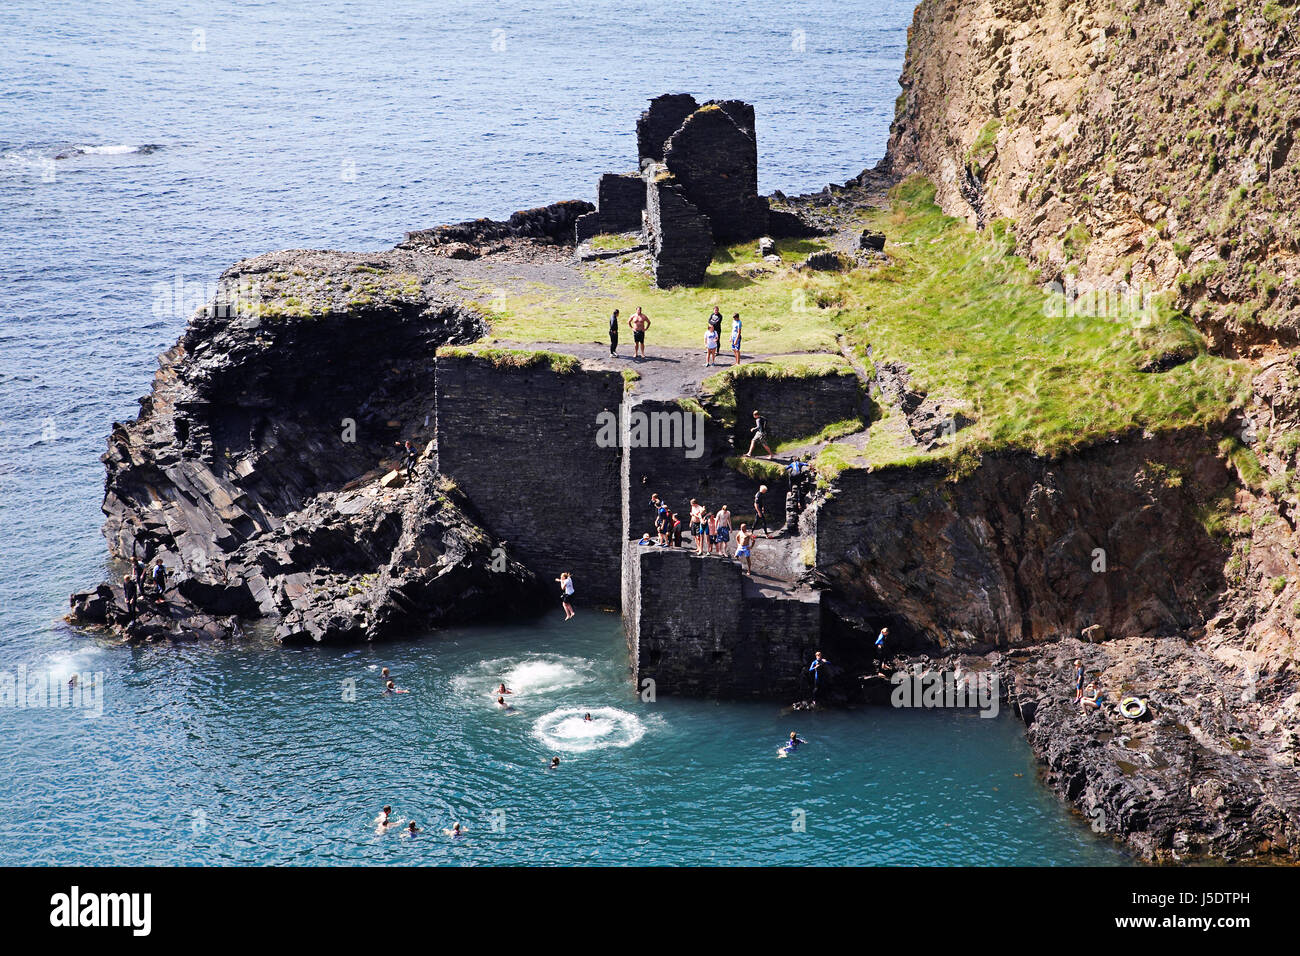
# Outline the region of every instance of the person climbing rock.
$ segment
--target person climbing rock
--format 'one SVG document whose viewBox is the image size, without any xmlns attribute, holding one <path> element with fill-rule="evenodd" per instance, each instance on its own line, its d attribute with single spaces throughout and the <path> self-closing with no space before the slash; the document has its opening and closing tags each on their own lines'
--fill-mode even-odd
<svg viewBox="0 0 1300 956">
<path fill-rule="evenodd" d="M 167 572 L 165 567 L 161 558 L 157 558 L 151 572 L 151 577 L 152 583 L 155 589 L 155 603 L 163 603 L 166 586 L 166 580 Z"/>
<path fill-rule="evenodd" d="M 617 350 L 619 339 L 619 309 L 614 309 L 609 323 L 610 357 L 617 357 Z"/>
<path fill-rule="evenodd" d="M 879 633 L 875 641 L 875 650 L 878 663 L 883 663 L 885 655 L 886 643 L 889 633 L 889 627 L 883 627 Z"/>
<path fill-rule="evenodd" d="M 767 440 L 767 421 L 757 409 L 753 413 L 754 425 L 752 429 L 753 435 L 749 448 L 744 457 L 752 457 L 756 445 L 761 444 L 769 456 L 773 454 Z"/>
<path fill-rule="evenodd" d="M 136 616 L 137 588 L 135 578 L 129 573 L 123 578 L 123 592 L 126 608 L 128 622 L 134 621 Z"/>
<path fill-rule="evenodd" d="M 403 451 L 402 467 L 405 471 L 407 480 L 412 480 L 414 468 L 418 460 L 418 452 L 412 444 L 410 440 L 405 440 L 407 441 L 394 443 Z"/>
</svg>

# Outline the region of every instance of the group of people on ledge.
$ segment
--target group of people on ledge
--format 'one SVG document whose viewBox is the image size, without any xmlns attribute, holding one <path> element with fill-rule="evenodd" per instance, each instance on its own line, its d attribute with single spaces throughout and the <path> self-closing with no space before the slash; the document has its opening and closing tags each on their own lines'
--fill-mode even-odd
<svg viewBox="0 0 1300 956">
<path fill-rule="evenodd" d="M 689 532 L 694 552 L 698 557 L 717 556 L 744 562 L 746 574 L 752 574 L 752 558 L 757 539 L 757 530 L 761 527 L 766 539 L 773 537 L 767 523 L 766 503 L 767 485 L 760 485 L 754 497 L 755 523 L 752 531 L 746 523 L 740 523 L 735 532 L 735 552 L 729 552 L 733 532 L 731 512 L 726 504 L 714 512 L 703 503 L 694 498 L 690 499 L 688 520 L 684 523 L 680 514 L 672 510 L 657 493 L 652 494 L 649 504 L 654 513 L 654 535 L 645 532 L 638 543 L 643 546 L 653 546 L 665 548 L 683 548 L 684 524 Z"/>
<path fill-rule="evenodd" d="M 721 364 L 716 361 L 720 350 L 721 336 L 724 319 L 719 307 L 715 305 L 706 322 L 705 343 L 705 368 Z M 644 359 L 646 355 L 645 348 L 646 334 L 651 325 L 650 317 L 638 306 L 627 322 L 632 331 L 634 348 L 634 359 Z M 731 321 L 730 346 L 733 356 L 733 365 L 741 365 L 741 352 L 743 325 L 739 312 L 733 314 Z M 614 308 L 609 323 L 610 356 L 616 358 L 622 324 L 619 310 Z"/>
</svg>

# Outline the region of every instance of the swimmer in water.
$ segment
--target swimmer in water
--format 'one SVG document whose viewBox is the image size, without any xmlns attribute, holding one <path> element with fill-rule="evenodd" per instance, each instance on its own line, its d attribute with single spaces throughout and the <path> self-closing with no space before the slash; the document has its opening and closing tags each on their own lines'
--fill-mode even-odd
<svg viewBox="0 0 1300 956">
<path fill-rule="evenodd" d="M 510 694 L 514 693 L 501 681 L 496 691 L 498 695 Z"/>
<path fill-rule="evenodd" d="M 444 833 L 449 836 L 454 838 L 458 838 L 463 836 L 460 823 L 456 821 L 451 829 L 444 829 Z"/>
<path fill-rule="evenodd" d="M 413 820 L 409 823 L 408 832 L 407 830 L 408 835 L 413 837 L 417 835 L 420 831 L 415 821 Z"/>
<path fill-rule="evenodd" d="M 505 700 L 503 696 L 497 696 L 496 705 L 505 712 L 513 712 L 514 710 L 513 706 L 507 702 Z"/>
<path fill-rule="evenodd" d="M 381 679 L 387 681 L 390 677 L 390 669 L 387 667 L 383 667 L 381 670 Z"/>
<path fill-rule="evenodd" d="M 798 737 L 795 731 L 790 731 L 789 740 L 785 747 L 788 753 L 795 751 L 800 744 L 806 743 L 806 741 Z"/>
<path fill-rule="evenodd" d="M 584 717 L 584 722 L 591 722 L 593 719 L 590 713 L 586 713 Z"/>
<path fill-rule="evenodd" d="M 402 694 L 409 693 L 409 691 L 405 689 L 400 689 L 396 687 L 394 681 L 388 679 L 385 689 L 384 694 Z"/>
<path fill-rule="evenodd" d="M 560 762 L 560 758 L 554 755 L 548 769 L 558 769 Z"/>
<path fill-rule="evenodd" d="M 392 822 L 390 818 L 392 810 L 391 806 L 387 805 L 382 808 L 380 815 L 376 818 L 375 822 L 377 826 L 377 832 L 382 833 L 390 826 Z"/>
</svg>

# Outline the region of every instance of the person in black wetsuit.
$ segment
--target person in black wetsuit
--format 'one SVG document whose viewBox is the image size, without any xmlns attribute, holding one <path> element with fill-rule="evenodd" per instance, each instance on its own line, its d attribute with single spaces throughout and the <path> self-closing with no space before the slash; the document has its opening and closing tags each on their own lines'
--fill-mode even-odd
<svg viewBox="0 0 1300 956">
<path fill-rule="evenodd" d="M 394 444 L 403 450 L 403 459 L 401 467 L 403 467 L 406 473 L 407 481 L 413 479 L 413 470 L 418 459 L 418 453 L 409 439 L 404 442 Z"/>
<path fill-rule="evenodd" d="M 754 497 L 755 520 L 754 524 L 755 532 L 760 526 L 766 537 L 770 539 L 771 535 L 767 525 L 765 509 L 765 500 L 768 489 L 766 485 L 760 485 Z"/>
<path fill-rule="evenodd" d="M 133 622 L 136 616 L 136 604 L 138 591 L 135 579 L 131 574 L 127 574 L 123 580 L 123 591 L 127 614 L 128 622 Z"/>
<path fill-rule="evenodd" d="M 153 585 L 156 590 L 155 603 L 164 603 L 164 592 L 166 588 L 166 569 L 163 564 L 162 559 L 158 557 L 152 569 L 151 576 Z"/>
<path fill-rule="evenodd" d="M 617 357 L 617 350 L 619 338 L 619 309 L 613 310 L 609 326 L 610 352 L 611 357 Z"/>
</svg>

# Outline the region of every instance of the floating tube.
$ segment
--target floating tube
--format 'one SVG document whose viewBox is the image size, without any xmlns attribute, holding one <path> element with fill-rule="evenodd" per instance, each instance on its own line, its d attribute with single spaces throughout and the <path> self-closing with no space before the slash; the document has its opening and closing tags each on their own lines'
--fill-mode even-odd
<svg viewBox="0 0 1300 956">
<path fill-rule="evenodd" d="M 1139 719 L 1146 715 L 1147 711 L 1147 706 L 1146 701 L 1135 697 L 1125 697 L 1120 701 L 1119 708 L 1122 715 L 1133 720 Z"/>
</svg>

